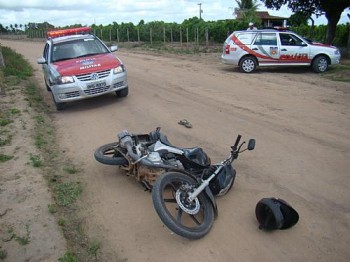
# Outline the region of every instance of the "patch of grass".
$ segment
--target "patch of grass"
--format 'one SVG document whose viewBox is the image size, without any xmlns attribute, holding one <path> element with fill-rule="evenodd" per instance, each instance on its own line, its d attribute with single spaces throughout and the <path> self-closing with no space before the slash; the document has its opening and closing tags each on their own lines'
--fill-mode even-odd
<svg viewBox="0 0 350 262">
<path fill-rule="evenodd" d="M 8 133 L 8 131 L 6 130 L 0 133 L 0 147 L 1 146 L 3 146 L 11 144 L 12 139 L 13 135 Z M 5 137 L 1 137 L 2 135 Z"/>
<path fill-rule="evenodd" d="M 48 209 L 51 214 L 53 214 L 57 212 L 57 206 L 54 204 L 48 204 Z"/>
<path fill-rule="evenodd" d="M 21 79 L 26 79 L 33 74 L 33 70 L 29 63 L 25 60 L 23 56 L 13 51 L 11 48 L 3 46 L 2 51 L 4 59 L 6 66 L 3 70 L 5 76 L 16 76 L 20 78 Z"/>
<path fill-rule="evenodd" d="M 58 205 L 63 206 L 67 206 L 75 202 L 76 200 L 80 195 L 82 191 L 82 187 L 80 183 L 78 182 L 65 182 L 55 186 L 56 192 L 56 201 Z"/>
<path fill-rule="evenodd" d="M 2 118 L 1 116 L 0 121 L 0 126 L 5 126 L 13 122 L 14 121 L 8 118 Z"/>
<path fill-rule="evenodd" d="M 3 260 L 7 257 L 7 251 L 5 250 L 0 247 L 0 259 Z"/>
<path fill-rule="evenodd" d="M 44 124 L 45 122 L 45 117 L 42 115 L 38 115 L 33 118 L 36 120 L 37 124 Z"/>
<path fill-rule="evenodd" d="M 67 221 L 63 218 L 59 218 L 58 223 L 60 226 L 65 226 L 66 222 Z"/>
<path fill-rule="evenodd" d="M 26 236 L 16 236 L 15 234 L 15 240 L 21 245 L 25 245 L 29 244 L 30 240 L 30 236 L 29 225 L 26 225 L 26 229 L 27 233 Z"/>
<path fill-rule="evenodd" d="M 101 243 L 98 241 L 95 240 L 93 241 L 89 244 L 88 250 L 88 254 L 91 256 L 94 256 L 96 260 L 97 258 L 98 252 L 100 251 L 101 247 Z"/>
<path fill-rule="evenodd" d="M 78 261 L 74 254 L 72 252 L 68 251 L 67 251 L 64 255 L 57 260 L 60 262 L 76 262 Z"/>
<path fill-rule="evenodd" d="M 3 163 L 12 159 L 14 156 L 4 155 L 6 154 L 0 154 L 0 163 Z"/>
<path fill-rule="evenodd" d="M 341 63 L 341 64 L 334 66 L 330 67 L 328 71 L 327 71 L 322 75 L 325 76 L 327 78 L 335 81 L 350 82 L 350 60 L 346 60 Z"/>
<path fill-rule="evenodd" d="M 36 155 L 30 154 L 30 159 L 32 163 L 33 167 L 41 167 L 42 165 L 42 161 L 40 157 L 40 155 Z"/>
<path fill-rule="evenodd" d="M 66 173 L 71 174 L 75 174 L 79 172 L 79 169 L 72 165 L 68 166 L 65 166 L 63 169 Z"/>
<path fill-rule="evenodd" d="M 35 145 L 37 148 L 41 148 L 47 143 L 44 136 L 42 136 L 39 132 L 37 135 L 36 133 L 35 140 Z"/>
<path fill-rule="evenodd" d="M 9 110 L 9 113 L 12 115 L 17 115 L 21 114 L 21 110 L 20 110 L 16 108 L 13 108 Z"/>
<path fill-rule="evenodd" d="M 29 82 L 24 91 L 27 96 L 29 104 L 29 106 L 34 107 L 36 107 L 40 109 L 44 109 L 45 108 L 43 100 L 43 98 L 40 91 L 34 82 Z"/>
<path fill-rule="evenodd" d="M 25 245 L 29 244 L 30 240 L 29 236 L 26 236 L 22 237 L 16 237 L 15 240 L 21 245 Z"/>
</svg>

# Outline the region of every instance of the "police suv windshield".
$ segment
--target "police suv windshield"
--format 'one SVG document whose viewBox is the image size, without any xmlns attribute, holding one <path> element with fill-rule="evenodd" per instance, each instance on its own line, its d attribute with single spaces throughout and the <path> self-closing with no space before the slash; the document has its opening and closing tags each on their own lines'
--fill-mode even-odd
<svg viewBox="0 0 350 262">
<path fill-rule="evenodd" d="M 51 57 L 52 62 L 62 61 L 65 60 L 94 55 L 108 53 L 109 51 L 99 40 L 95 39 L 79 39 L 77 40 L 54 44 L 52 48 Z"/>
</svg>

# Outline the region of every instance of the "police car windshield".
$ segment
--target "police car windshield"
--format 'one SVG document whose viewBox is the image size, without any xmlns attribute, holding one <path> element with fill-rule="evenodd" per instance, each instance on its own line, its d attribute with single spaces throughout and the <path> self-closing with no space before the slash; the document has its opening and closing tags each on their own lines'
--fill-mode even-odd
<svg viewBox="0 0 350 262">
<path fill-rule="evenodd" d="M 80 39 L 77 40 L 66 42 L 55 44 L 52 49 L 52 61 L 55 62 L 87 56 L 92 56 L 92 55 L 108 53 L 108 49 L 99 41 L 95 39 Z"/>
</svg>

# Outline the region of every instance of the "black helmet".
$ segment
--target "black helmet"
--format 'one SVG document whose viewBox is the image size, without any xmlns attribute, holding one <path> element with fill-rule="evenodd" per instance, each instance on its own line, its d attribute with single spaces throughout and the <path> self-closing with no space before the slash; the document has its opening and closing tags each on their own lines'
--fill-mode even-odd
<svg viewBox="0 0 350 262">
<path fill-rule="evenodd" d="M 259 228 L 261 229 L 268 230 L 285 229 L 289 228 L 293 226 L 298 222 L 299 218 L 297 211 L 292 208 L 287 202 L 281 199 L 273 198 L 263 198 L 257 203 L 255 211 L 256 216 L 259 223 Z"/>
</svg>

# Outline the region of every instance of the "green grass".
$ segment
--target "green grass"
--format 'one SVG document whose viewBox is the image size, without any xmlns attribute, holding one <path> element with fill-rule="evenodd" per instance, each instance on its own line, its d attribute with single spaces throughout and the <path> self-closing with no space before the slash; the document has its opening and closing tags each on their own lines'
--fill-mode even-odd
<svg viewBox="0 0 350 262">
<path fill-rule="evenodd" d="M 68 251 L 67 251 L 64 255 L 57 260 L 60 262 L 76 262 L 78 261 L 74 254 L 72 252 Z"/>
<path fill-rule="evenodd" d="M 59 218 L 58 223 L 60 226 L 65 226 L 66 224 L 66 220 L 63 218 Z"/>
<path fill-rule="evenodd" d="M 48 209 L 51 214 L 53 214 L 57 212 L 58 210 L 57 211 L 57 206 L 54 204 L 48 204 Z"/>
<path fill-rule="evenodd" d="M 0 117 L 0 126 L 5 126 L 11 123 L 13 123 L 13 120 L 10 119 L 6 117 L 7 118 Z"/>
<path fill-rule="evenodd" d="M 26 79 L 33 74 L 33 70 L 29 63 L 25 60 L 23 56 L 13 51 L 11 48 L 3 46 L 2 49 L 4 60 L 6 66 L 3 70 L 5 76 L 16 76 L 21 79 Z"/>
<path fill-rule="evenodd" d="M 348 59 L 343 61 L 342 60 L 341 64 L 333 66 L 330 67 L 328 71 L 323 74 L 323 76 L 334 81 L 350 82 L 350 60 Z"/>
<path fill-rule="evenodd" d="M 55 186 L 56 192 L 56 201 L 58 205 L 63 206 L 67 206 L 75 202 L 76 200 L 80 195 L 82 191 L 82 187 L 80 183 L 78 182 L 65 182 Z"/>
<path fill-rule="evenodd" d="M 91 243 L 89 245 L 88 249 L 88 253 L 90 256 L 94 256 L 96 260 L 98 255 L 98 254 L 101 248 L 101 243 L 99 241 L 93 240 L 95 241 L 91 241 Z"/>
<path fill-rule="evenodd" d="M 0 247 L 0 259 L 3 260 L 7 257 L 7 251 L 5 250 Z"/>
<path fill-rule="evenodd" d="M 68 165 L 70 166 L 65 166 L 63 169 L 66 173 L 71 174 L 75 174 L 79 172 L 79 169 L 72 165 Z"/>
<path fill-rule="evenodd" d="M 30 240 L 29 236 L 26 236 L 22 237 L 16 237 L 15 240 L 21 245 L 25 245 L 29 244 Z"/>
<path fill-rule="evenodd" d="M 46 138 L 41 134 L 39 132 L 38 135 L 37 133 L 35 137 L 35 141 L 34 143 L 37 148 L 41 148 L 45 145 L 47 144 Z"/>
<path fill-rule="evenodd" d="M 0 154 L 0 163 L 3 163 L 8 161 L 12 159 L 14 156 L 4 155 L 6 154 Z"/>
<path fill-rule="evenodd" d="M 11 144 L 12 140 L 13 134 L 9 133 L 9 131 L 7 130 L 3 130 L 5 131 L 0 132 L 0 146 L 3 146 Z"/>
<path fill-rule="evenodd" d="M 33 167 L 41 167 L 43 164 L 42 159 L 41 161 L 40 155 L 36 155 L 30 154 L 30 160 L 32 164 Z"/>
</svg>

